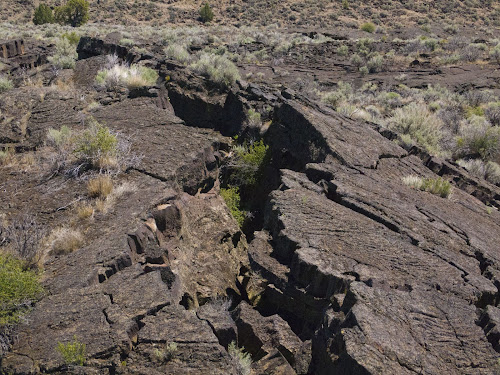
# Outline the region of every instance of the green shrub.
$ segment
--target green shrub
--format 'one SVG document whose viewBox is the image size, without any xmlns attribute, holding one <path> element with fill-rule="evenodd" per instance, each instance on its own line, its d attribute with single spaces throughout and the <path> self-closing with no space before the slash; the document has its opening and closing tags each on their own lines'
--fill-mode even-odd
<svg viewBox="0 0 500 375">
<path fill-rule="evenodd" d="M 369 33 L 373 33 L 375 31 L 376 27 L 372 22 L 365 22 L 367 23 L 363 23 L 360 27 L 361 30 Z"/>
<path fill-rule="evenodd" d="M 252 360 L 250 354 L 245 352 L 243 348 L 238 348 L 233 340 L 228 346 L 228 352 L 232 360 L 233 364 L 236 369 L 237 374 L 242 375 L 250 375 L 251 371 Z"/>
<path fill-rule="evenodd" d="M 131 47 L 135 45 L 135 41 L 133 39 L 127 38 L 122 38 L 121 40 L 120 38 L 119 44 L 124 46 Z"/>
<path fill-rule="evenodd" d="M 493 103 L 487 106 L 485 113 L 484 113 L 487 119 L 492 125 L 496 126 L 500 126 L 500 103 Z"/>
<path fill-rule="evenodd" d="M 77 339 L 76 334 L 71 342 L 64 344 L 58 341 L 56 349 L 61 355 L 66 365 L 74 365 L 83 366 L 86 360 L 86 346 L 84 343 L 80 343 Z"/>
<path fill-rule="evenodd" d="M 488 161 L 485 166 L 485 169 L 484 178 L 488 181 L 494 184 L 500 184 L 500 166 L 497 162 Z"/>
<path fill-rule="evenodd" d="M 423 26 L 422 24 L 421 29 L 424 31 L 428 33 L 432 32 L 431 31 L 430 25 L 426 24 L 424 25 Z"/>
<path fill-rule="evenodd" d="M 139 87 L 146 86 L 153 86 L 155 85 L 157 81 L 159 76 L 156 70 L 153 69 L 145 66 L 138 66 L 137 68 L 141 79 L 139 81 Z M 129 81 L 129 88 L 134 83 Z"/>
<path fill-rule="evenodd" d="M 49 57 L 48 60 L 55 66 L 59 68 L 66 69 L 74 69 L 76 61 L 78 57 L 75 44 L 72 44 L 68 38 L 64 38 L 59 38 L 56 42 L 56 50 L 54 55 Z"/>
<path fill-rule="evenodd" d="M 340 56 L 347 56 L 349 50 L 348 46 L 344 45 L 342 45 L 337 48 L 337 54 Z"/>
<path fill-rule="evenodd" d="M 384 62 L 384 57 L 378 53 L 374 53 L 367 62 L 366 68 L 367 67 L 370 73 L 374 73 L 382 70 L 382 69 Z"/>
<path fill-rule="evenodd" d="M 36 9 L 34 15 L 33 22 L 35 25 L 39 25 L 49 23 L 53 23 L 55 22 L 54 17 L 52 10 L 48 5 L 44 4 L 40 4 Z"/>
<path fill-rule="evenodd" d="M 439 143 L 442 137 L 442 121 L 436 115 L 429 111 L 426 105 L 418 103 L 410 103 L 404 107 L 396 109 L 387 124 L 389 128 L 401 134 L 407 136 L 431 153 L 439 153 Z"/>
<path fill-rule="evenodd" d="M 6 325 L 17 323 L 22 314 L 26 312 L 34 301 L 41 297 L 43 290 L 39 282 L 39 274 L 33 270 L 26 269 L 24 261 L 15 258 L 9 255 L 0 253 L 0 327 Z"/>
<path fill-rule="evenodd" d="M 53 163 L 53 172 L 74 177 L 92 168 L 109 173 L 118 173 L 130 167 L 136 166 L 141 162 L 141 157 L 131 152 L 131 144 L 130 140 L 118 134 L 113 134 L 110 129 L 100 124 L 91 117 L 85 130 L 74 133 L 66 126 L 62 126 L 60 130 L 53 129 L 49 129 L 47 136 L 47 144 L 53 148 L 50 158 Z"/>
<path fill-rule="evenodd" d="M 457 34 L 458 32 L 458 26 L 455 24 L 451 25 L 447 25 L 444 27 L 444 31 L 450 34 Z"/>
<path fill-rule="evenodd" d="M 498 62 L 496 63 L 500 63 L 500 43 L 498 43 L 495 47 L 494 46 L 490 52 L 490 57 L 495 60 Z"/>
<path fill-rule="evenodd" d="M 199 11 L 200 17 L 203 23 L 211 22 L 213 20 L 214 16 L 214 14 L 208 2 L 204 4 Z"/>
<path fill-rule="evenodd" d="M 479 106 L 474 106 L 476 107 L 468 107 L 466 110 L 466 118 L 469 118 L 473 116 L 484 116 L 485 113 L 483 108 Z"/>
<path fill-rule="evenodd" d="M 62 148 L 71 143 L 72 137 L 72 132 L 71 130 L 68 126 L 64 125 L 59 129 L 61 130 L 52 129 L 54 128 L 49 128 L 47 137 L 49 142 L 50 143 L 56 147 Z"/>
<path fill-rule="evenodd" d="M 491 126 L 481 117 L 474 116 L 462 125 L 460 129 L 455 152 L 458 157 L 479 157 L 485 161 L 499 161 L 497 159 L 500 155 L 500 126 Z"/>
<path fill-rule="evenodd" d="M 240 209 L 241 200 L 239 191 L 239 187 L 230 186 L 227 188 L 221 188 L 220 194 L 226 203 L 232 215 L 237 222 L 240 227 L 242 226 L 245 220 L 245 216 L 244 212 Z"/>
<path fill-rule="evenodd" d="M 73 27 L 78 27 L 84 24 L 88 21 L 89 3 L 85 0 L 69 0 L 64 6 L 56 7 L 54 13 L 55 21 L 61 24 L 67 24 Z"/>
<path fill-rule="evenodd" d="M 361 67 L 363 63 L 363 59 L 360 55 L 356 53 L 357 54 L 352 55 L 351 60 L 350 58 L 350 63 L 355 66 L 357 67 Z"/>
<path fill-rule="evenodd" d="M 452 187 L 450 182 L 447 181 L 440 177 L 436 178 L 422 178 L 415 176 L 408 176 L 403 178 L 403 183 L 413 188 L 432 193 L 432 194 L 441 196 L 442 198 L 446 198 L 450 195 Z"/>
<path fill-rule="evenodd" d="M 203 51 L 198 61 L 189 66 L 192 70 L 207 77 L 211 81 L 225 88 L 232 86 L 240 77 L 238 69 L 227 57 L 204 52 Z"/>
<path fill-rule="evenodd" d="M 352 87 L 349 83 L 345 83 L 340 80 L 337 84 L 337 89 L 323 94 L 322 101 L 330 105 L 335 108 L 340 104 L 340 102 L 347 99 L 352 95 L 353 91 Z"/>
<path fill-rule="evenodd" d="M 72 45 L 77 46 L 80 40 L 80 35 L 79 35 L 75 32 L 66 32 L 68 33 L 63 33 L 61 37 L 67 39 Z"/>
<path fill-rule="evenodd" d="M 433 38 L 428 38 L 423 41 L 423 43 L 427 49 L 431 51 L 435 51 L 437 47 L 439 44 L 437 40 Z"/>
<path fill-rule="evenodd" d="M 14 87 L 13 83 L 8 77 L 0 75 L 0 93 L 2 93 Z"/>
<path fill-rule="evenodd" d="M 469 148 L 473 153 L 477 154 L 484 160 L 489 160 L 493 159 L 497 156 L 499 152 L 500 142 L 500 127 L 489 127 L 484 133 L 480 134 L 476 133 L 476 136 L 471 138 L 467 143 Z"/>
<path fill-rule="evenodd" d="M 491 161 L 485 162 L 479 159 L 473 159 L 467 160 L 461 159 L 457 161 L 457 164 L 464 168 L 470 173 L 478 178 L 482 178 L 494 184 L 500 184 L 500 165 L 496 163 Z"/>
<path fill-rule="evenodd" d="M 361 75 L 365 76 L 366 75 L 370 72 L 369 68 L 367 66 L 363 66 L 359 68 L 359 73 L 360 71 Z"/>
<path fill-rule="evenodd" d="M 261 140 L 248 146 L 247 145 L 237 146 L 233 148 L 235 155 L 235 161 L 233 162 L 233 166 L 237 171 L 237 175 L 233 176 L 235 180 L 234 181 L 239 185 L 245 185 L 249 186 L 257 184 L 257 183 L 261 176 L 263 167 L 265 166 L 269 157 L 268 149 L 269 151 L 269 146 L 265 145 L 263 141 Z"/>
<path fill-rule="evenodd" d="M 100 124 L 96 120 L 91 120 L 90 126 L 81 134 L 77 138 L 74 152 L 80 160 L 95 167 L 99 166 L 99 163 L 104 159 L 116 156 L 118 141 L 116 135 L 111 133 L 110 129 Z"/>
<path fill-rule="evenodd" d="M 362 55 L 365 56 L 369 55 L 373 50 L 375 46 L 374 39 L 370 38 L 362 38 L 358 40 L 356 44 L 358 52 Z"/>
<path fill-rule="evenodd" d="M 260 126 L 262 123 L 261 118 L 261 114 L 253 109 L 252 108 L 248 110 L 247 116 L 247 120 L 250 127 L 260 127 Z"/>
<path fill-rule="evenodd" d="M 429 192 L 433 194 L 441 196 L 442 198 L 446 198 L 450 195 L 451 191 L 451 183 L 447 181 L 440 177 L 438 178 L 428 178 L 424 179 L 421 187 L 420 188 L 421 190 Z"/>
</svg>

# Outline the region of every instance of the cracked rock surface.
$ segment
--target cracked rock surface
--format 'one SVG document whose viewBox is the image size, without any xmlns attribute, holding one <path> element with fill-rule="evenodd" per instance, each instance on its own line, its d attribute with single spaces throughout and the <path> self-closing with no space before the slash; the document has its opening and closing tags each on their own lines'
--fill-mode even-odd
<svg viewBox="0 0 500 375">
<path fill-rule="evenodd" d="M 239 85 L 229 93 L 209 92 L 199 77 L 186 76 L 182 69 L 172 72 L 170 103 L 165 83 L 144 93 L 94 93 L 102 103 L 91 114 L 100 122 L 133 140 L 132 149 L 143 161 L 117 178 L 116 183 L 124 192 L 84 229 L 84 246 L 70 254 L 46 256 L 42 281 L 47 293 L 15 329 L 13 347 L 0 359 L 1 374 L 69 373 L 86 374 L 238 374 L 237 363 L 228 349 L 233 340 L 252 356 L 251 375 L 344 374 L 497 374 L 500 349 L 500 213 L 484 205 L 499 206 L 500 187 L 475 179 L 454 164 L 428 155 L 416 147 L 405 149 L 393 141 L 395 135 L 370 123 L 349 119 L 301 96 L 289 99 L 265 87 Z M 263 210 L 254 220 L 256 230 L 244 235 L 220 195 L 222 165 L 231 152 L 229 134 L 262 134 L 272 156 L 257 198 Z M 52 226 L 68 225 L 71 204 L 85 194 L 85 183 L 55 175 L 42 183 L 34 176 L 1 170 L 1 214 L 13 214 L 31 203 L 41 221 Z M 21 140 L 23 148 L 42 147 L 46 130 L 65 122 L 79 128 L 79 100 L 53 93 L 42 102 L 32 101 L 25 136 L 10 130 L 1 136 Z M 452 196 L 444 198 L 406 186 L 401 179 L 410 175 L 445 178 L 453 184 Z M 78 84 L 90 91 L 92 74 L 109 44 L 87 45 L 88 59 L 79 60 L 75 73 Z M 69 342 L 75 336 L 86 345 L 86 364 L 68 368 L 55 348 L 58 342 Z M 264 129 L 247 130 L 240 122 L 251 103 L 269 104 L 273 118 Z M 167 64 L 155 60 L 161 71 L 168 72 Z"/>
</svg>

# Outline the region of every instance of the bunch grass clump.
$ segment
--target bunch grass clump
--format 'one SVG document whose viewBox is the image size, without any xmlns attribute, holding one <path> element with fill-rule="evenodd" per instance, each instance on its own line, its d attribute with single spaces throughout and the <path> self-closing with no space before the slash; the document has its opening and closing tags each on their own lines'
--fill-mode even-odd
<svg viewBox="0 0 500 375">
<path fill-rule="evenodd" d="M 73 341 L 65 343 L 58 342 L 56 348 L 62 357 L 66 365 L 74 365 L 83 366 L 86 360 L 86 344 L 79 342 L 75 334 Z"/>
<path fill-rule="evenodd" d="M 159 362 L 164 363 L 168 362 L 174 359 L 176 354 L 178 350 L 178 346 L 176 342 L 172 342 L 170 343 L 166 343 L 163 348 L 159 349 L 155 349 L 154 353 L 156 358 Z"/>
<path fill-rule="evenodd" d="M 416 176 L 407 176 L 403 178 L 403 183 L 406 185 L 416 189 L 432 193 L 432 194 L 437 195 L 443 198 L 448 198 L 451 193 L 452 188 L 451 183 L 447 181 L 440 177 L 436 178 L 423 178 Z"/>
<path fill-rule="evenodd" d="M 90 197 L 95 198 L 105 198 L 110 195 L 113 190 L 113 183 L 111 179 L 108 175 L 100 175 L 96 177 L 89 180 L 87 184 L 87 190 Z"/>
<path fill-rule="evenodd" d="M 79 204 L 76 208 L 76 211 L 78 218 L 82 220 L 87 219 L 93 216 L 95 211 L 91 204 L 87 203 L 81 203 L 83 204 Z"/>
<path fill-rule="evenodd" d="M 114 88 L 120 85 L 125 86 L 130 89 L 134 89 L 142 87 L 153 86 L 155 85 L 158 78 L 158 73 L 153 69 L 144 66 L 140 66 L 136 64 L 130 65 L 116 63 L 112 66 L 99 71 L 96 77 L 96 83 L 103 85 L 109 88 Z"/>
<path fill-rule="evenodd" d="M 54 173 L 77 177 L 87 172 L 98 171 L 100 173 L 115 174 L 134 166 L 140 163 L 141 157 L 131 152 L 131 141 L 120 133 L 112 132 L 109 128 L 101 124 L 91 117 L 86 121 L 88 124 L 84 130 L 78 131 L 73 131 L 66 126 L 62 126 L 59 130 L 50 128 L 47 135 L 47 144 L 52 147 L 54 152 L 51 155 Z"/>
<path fill-rule="evenodd" d="M 72 252 L 76 250 L 82 246 L 84 242 L 84 238 L 80 231 L 75 229 L 66 227 L 62 227 L 54 230 L 49 238 L 51 243 L 51 250 L 52 254 L 57 255 L 67 254 Z"/>
</svg>

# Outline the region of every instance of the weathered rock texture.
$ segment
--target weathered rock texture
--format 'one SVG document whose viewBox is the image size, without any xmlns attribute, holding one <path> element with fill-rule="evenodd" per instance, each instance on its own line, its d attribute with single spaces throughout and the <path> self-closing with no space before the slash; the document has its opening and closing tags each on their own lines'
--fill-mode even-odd
<svg viewBox="0 0 500 375">
<path fill-rule="evenodd" d="M 94 116 L 113 129 L 135 138 L 133 151 L 143 156 L 141 167 L 128 173 L 125 192 L 105 214 L 97 216 L 94 223 L 85 234 L 85 246 L 70 254 L 51 258 L 45 264 L 44 283 L 49 295 L 37 304 L 25 323 L 17 328 L 14 348 L 2 358 L 1 368 L 5 373 L 68 372 L 55 348 L 57 343 L 70 341 L 75 336 L 88 347 L 85 373 L 104 373 L 120 371 L 127 373 L 199 373 L 210 372 L 225 374 L 234 372 L 230 359 L 208 322 L 185 310 L 216 296 L 238 295 L 237 278 L 242 267 L 247 270 L 246 241 L 220 196 L 214 193 L 207 194 L 217 179 L 218 147 L 226 140 L 212 131 L 188 127 L 168 112 L 157 107 L 154 100 L 140 98 L 105 107 Z M 44 212 L 51 212 L 53 223 L 63 219 L 58 209 L 83 192 L 76 182 L 72 195 L 59 194 L 56 200 L 50 186 L 58 183 L 51 182 L 44 187 L 24 185 L 18 199 L 10 199 L 9 205 L 13 210 L 26 199 L 33 199 L 42 194 L 54 197 L 40 200 Z M 171 341 L 178 344 L 174 360 L 165 363 L 157 361 L 155 351 Z M 58 120 L 47 112 L 43 116 L 33 117 L 27 127 L 45 129 Z M 4 184 L 6 189 L 20 189 L 15 183 Z M 30 141 L 34 141 L 37 134 L 34 130 Z"/>
<path fill-rule="evenodd" d="M 283 95 L 242 82 L 228 94 L 205 87 L 202 80 L 166 62 L 157 62 L 162 75 L 174 77 L 166 87 L 138 90 L 94 91 L 91 78 L 103 60 L 102 53 L 118 52 L 123 58 L 131 58 L 127 50 L 110 43 L 83 38 L 79 46 L 82 59 L 75 69 L 75 81 L 102 105 L 86 113 L 133 140 L 132 152 L 142 156 L 142 162 L 116 181 L 123 193 L 85 229 L 85 245 L 71 254 L 46 257 L 44 283 L 48 293 L 16 329 L 13 349 L 0 360 L 0 372 L 7 374 L 56 373 L 107 374 L 237 374 L 237 365 L 227 350 L 233 340 L 253 357 L 252 374 L 496 374 L 499 354 L 500 215 L 495 208 L 500 200 L 500 188 L 474 178 L 455 165 L 430 156 L 416 147 L 405 150 L 392 141 L 398 136 L 368 123 L 348 119 L 319 105 L 283 91 Z M 272 153 L 261 195 L 253 198 L 266 204 L 249 244 L 219 194 L 221 166 L 229 150 L 229 140 L 222 135 L 263 135 Z M 67 206 L 86 193 L 80 182 L 54 177 L 40 184 L 36 177 L 14 172 L 1 182 L 0 205 L 8 215 L 35 201 L 40 219 L 51 225 L 68 225 Z M 16 143 L 19 150 L 41 148 L 48 128 L 64 124 L 80 128 L 82 104 L 76 97 L 55 92 L 29 102 L 30 115 L 17 125 L 2 130 L 1 141 Z M 448 199 L 410 188 L 401 181 L 404 176 L 445 177 L 453 183 L 453 193 Z M 88 347 L 86 365 L 68 369 L 55 349 L 58 342 L 67 342 L 75 336 Z M 260 129 L 247 129 L 244 112 L 257 103 L 273 106 L 273 119 Z M 177 349 L 168 355 L 168 345 L 176 343 Z M 12 99 L 2 99 L 13 107 Z"/>
<path fill-rule="evenodd" d="M 296 170 L 282 170 L 282 187 L 270 195 L 264 228 L 270 235 L 271 252 L 250 245 L 251 265 L 270 281 L 257 307 L 267 314 L 276 313 L 286 317 L 299 337 L 313 339 L 312 373 L 324 374 L 485 373 L 493 373 L 499 353 L 494 350 L 496 335 L 496 305 L 498 301 L 499 228 L 497 210 L 490 212 L 482 202 L 456 187 L 449 200 L 403 185 L 402 178 L 409 175 L 435 176 L 420 158 L 411 155 L 378 133 L 367 124 L 354 122 L 320 108 L 310 108 L 296 102 L 285 102 L 277 112 L 277 121 L 269 131 L 269 142 L 282 166 Z M 498 187 L 488 186 L 497 195 Z M 455 175 L 457 181 L 468 176 Z"/>
</svg>

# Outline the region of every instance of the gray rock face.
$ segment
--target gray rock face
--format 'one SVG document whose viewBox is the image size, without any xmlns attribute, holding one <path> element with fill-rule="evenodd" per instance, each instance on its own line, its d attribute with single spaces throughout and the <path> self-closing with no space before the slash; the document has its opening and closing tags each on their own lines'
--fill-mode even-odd
<svg viewBox="0 0 500 375">
<path fill-rule="evenodd" d="M 277 315 L 264 318 L 247 304 L 243 302 L 231 313 L 238 329 L 238 343 L 242 346 L 251 354 L 254 361 L 261 360 L 270 355 L 277 349 L 283 358 L 295 369 L 295 373 L 300 374 L 307 374 L 309 369 L 309 363 L 311 355 L 311 342 L 302 342 L 292 331 L 286 321 Z"/>
<path fill-rule="evenodd" d="M 459 168 L 443 160 L 433 158 L 417 148 L 403 149 L 391 140 L 397 136 L 368 123 L 351 120 L 285 90 L 283 96 L 243 83 L 231 92 L 212 96 L 195 85 L 201 78 L 188 76 L 195 81 L 192 88 L 179 78 L 169 85 L 170 102 L 167 106 L 165 89 L 95 94 L 101 105 L 91 111 L 96 119 L 133 140 L 132 152 L 142 156 L 142 162 L 115 181 L 124 192 L 84 227 L 85 244 L 73 253 L 46 258 L 43 283 L 48 293 L 16 329 L 13 349 L 0 360 L 1 374 L 61 373 L 94 374 L 238 374 L 238 360 L 227 351 L 232 341 L 252 355 L 251 374 L 496 374 L 499 354 L 500 214 L 484 204 L 498 205 L 500 188 L 473 178 Z M 265 210 L 249 245 L 219 193 L 220 166 L 229 148 L 229 140 L 220 134 L 246 133 L 244 122 L 247 103 L 258 100 L 276 106 L 264 137 L 272 152 L 271 173 L 279 174 L 279 186 L 257 198 L 265 201 Z M 67 225 L 69 216 L 60 208 L 86 194 L 83 184 L 57 177 L 41 185 L 35 178 L 13 173 L 12 181 L 0 180 L 0 202 L 8 214 L 34 201 L 38 202 L 37 212 L 44 223 Z M 10 128 L 0 138 L 27 148 L 42 146 L 47 129 L 65 124 L 80 127 L 79 100 L 55 93 L 29 103 L 30 115 L 24 121 L 25 129 Z M 75 72 L 76 83 L 88 89 L 104 53 L 116 52 L 132 61 L 136 57 L 114 43 L 82 38 L 79 47 L 82 57 L 90 57 L 87 65 L 80 61 Z M 453 183 L 453 193 L 448 199 L 407 187 L 401 179 L 410 175 L 445 178 Z M 75 337 L 87 347 L 86 365 L 68 368 L 55 348 L 58 342 L 68 342 Z M 266 186 L 278 178 L 269 174 Z"/>
<path fill-rule="evenodd" d="M 265 217 L 264 229 L 269 232 L 269 251 L 262 245 L 250 245 L 249 253 L 252 267 L 268 279 L 268 284 L 258 306 L 264 313 L 275 312 L 286 317 L 300 337 L 313 339 L 312 367 L 317 374 L 365 374 L 446 373 L 493 374 L 499 354 L 495 351 L 498 336 L 496 330 L 498 294 L 498 211 L 489 213 L 483 203 L 456 186 L 449 200 L 410 188 L 401 181 L 407 175 L 436 176 L 419 158 L 410 155 L 363 123 L 354 123 L 336 115 L 325 116 L 320 109 L 304 108 L 298 103 L 286 103 L 278 112 L 278 122 L 272 139 L 275 156 L 303 173 L 282 170 L 282 188 L 271 193 Z"/>
<path fill-rule="evenodd" d="M 212 372 L 218 374 L 234 374 L 232 361 L 209 324 L 184 307 L 192 308 L 211 298 L 227 295 L 229 289 L 238 294 L 237 279 L 242 267 L 247 268 L 246 241 L 220 196 L 214 193 L 190 195 L 181 190 L 197 192 L 210 181 L 217 180 L 217 147 L 224 139 L 214 132 L 185 127 L 181 121 L 158 107 L 150 100 L 136 99 L 128 102 L 128 106 L 112 105 L 95 114 L 101 122 L 128 135 L 140 137 L 143 141 L 133 143 L 137 147 L 150 142 L 150 147 L 135 149 L 144 156 L 141 170 L 132 170 L 126 178 L 128 190 L 113 203 L 105 214 L 97 215 L 85 235 L 85 245 L 73 253 L 48 259 L 45 265 L 45 286 L 49 294 L 38 303 L 25 322 L 17 327 L 16 339 L 11 351 L 2 358 L 1 372 L 19 374 L 35 373 L 39 371 L 89 373 L 133 373 L 137 374 L 166 373 L 179 374 Z M 74 337 L 86 344 L 87 360 L 84 368 L 68 370 L 56 348 L 58 342 L 70 342 Z M 176 343 L 178 347 L 175 357 L 169 361 L 158 360 L 157 349 L 161 352 L 165 343 Z M 38 186 L 24 185 L 17 200 L 42 194 Z M 46 200 L 40 209 L 50 211 L 49 205 L 59 206 L 66 195 L 60 195 L 58 200 Z M 142 113 L 142 121 L 133 121 L 132 113 L 136 116 Z M 9 184 L 6 188 L 20 188 Z M 45 122 L 53 122 L 49 116 Z"/>
</svg>

